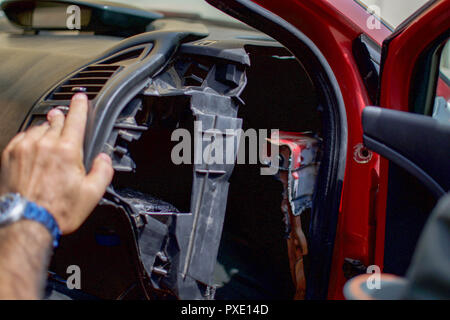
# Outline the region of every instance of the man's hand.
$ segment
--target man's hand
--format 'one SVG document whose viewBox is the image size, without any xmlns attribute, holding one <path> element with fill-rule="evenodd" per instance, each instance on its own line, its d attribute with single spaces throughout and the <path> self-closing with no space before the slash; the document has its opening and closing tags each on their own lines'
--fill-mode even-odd
<svg viewBox="0 0 450 320">
<path fill-rule="evenodd" d="M 86 174 L 83 162 L 83 143 L 88 107 L 87 97 L 83 94 L 76 94 L 72 100 L 67 118 L 57 109 L 50 111 L 47 117 L 48 123 L 33 127 L 15 137 L 3 151 L 0 178 L 0 194 L 15 192 L 45 208 L 54 216 L 63 234 L 68 234 L 78 229 L 102 197 L 113 176 L 112 160 L 105 154 L 101 154 L 95 159 L 90 173 Z M 47 267 L 50 259 L 52 238 L 50 234 L 44 226 L 37 222 L 29 220 L 22 220 L 0 229 L 0 299 L 35 299 L 41 297 L 45 284 Z"/>
<path fill-rule="evenodd" d="M 0 180 L 0 193 L 4 194 L 9 192 L 18 193 L 33 202 L 47 209 L 55 218 L 63 234 L 68 234 L 78 229 L 98 203 L 112 179 L 113 171 L 111 160 L 107 154 L 100 154 L 95 160 L 91 170 L 87 175 L 83 163 L 83 144 L 88 106 L 87 96 L 83 94 L 76 94 L 72 100 L 67 117 L 58 109 L 51 110 L 47 117 L 48 123 L 33 127 L 15 137 L 4 150 L 2 157 Z"/>
</svg>

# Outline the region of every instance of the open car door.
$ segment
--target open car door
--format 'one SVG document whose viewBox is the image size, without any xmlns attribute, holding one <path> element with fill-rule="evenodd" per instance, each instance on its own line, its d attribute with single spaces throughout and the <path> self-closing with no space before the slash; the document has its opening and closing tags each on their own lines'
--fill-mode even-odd
<svg viewBox="0 0 450 320">
<path fill-rule="evenodd" d="M 324 198 L 316 202 L 308 237 L 309 269 L 306 275 L 306 299 L 342 298 L 342 286 L 354 272 L 365 272 L 367 266 L 376 264 L 388 272 L 403 274 L 408 266 L 419 234 L 437 198 L 449 189 L 449 123 L 443 123 L 447 112 L 449 86 L 443 73 L 438 79 L 439 58 L 448 35 L 450 4 L 448 0 L 430 1 L 392 34 L 381 24 L 379 28 L 369 28 L 367 22 L 373 17 L 362 9 L 358 1 L 322 0 L 309 1 L 233 0 L 205 0 L 228 14 L 273 37 L 287 48 L 303 65 L 312 78 L 313 84 L 323 92 L 322 98 L 335 97 L 320 104 L 332 110 L 326 118 L 335 122 L 327 127 L 335 133 L 323 138 L 332 148 L 323 153 L 331 158 L 337 172 L 328 174 L 329 189 L 316 190 L 316 194 Z M 383 59 L 380 66 L 378 49 L 385 38 Z M 345 271 L 349 261 L 358 262 L 356 266 L 350 262 L 350 274 Z M 366 146 L 378 153 L 373 153 L 362 147 L 363 137 Z M 365 108 L 380 102 L 381 108 Z M 363 53 L 356 50 L 364 43 Z M 376 94 L 381 80 L 381 93 Z M 440 120 L 432 119 L 433 111 Z M 438 106 L 433 110 L 435 99 Z"/>
<path fill-rule="evenodd" d="M 383 157 L 380 164 L 380 187 L 376 205 L 377 211 L 376 251 L 375 263 L 382 268 L 383 272 L 404 275 L 409 264 L 422 228 L 437 200 L 450 190 L 450 103 L 448 74 L 450 17 L 450 1 L 444 0 L 430 2 L 401 26 L 383 43 L 382 73 L 380 91 L 380 107 L 368 107 L 364 109 L 362 119 L 365 145 Z"/>
</svg>

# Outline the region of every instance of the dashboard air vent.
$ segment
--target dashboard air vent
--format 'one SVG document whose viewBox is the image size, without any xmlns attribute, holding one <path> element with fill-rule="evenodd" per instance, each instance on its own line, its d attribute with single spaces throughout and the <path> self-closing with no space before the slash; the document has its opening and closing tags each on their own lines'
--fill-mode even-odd
<svg viewBox="0 0 450 320">
<path fill-rule="evenodd" d="M 82 92 L 86 93 L 89 99 L 90 100 L 94 99 L 101 90 L 105 84 L 120 67 L 117 65 L 105 65 L 100 64 L 96 65 L 92 65 L 85 68 L 56 88 L 47 100 L 70 100 L 75 93 Z"/>
<path fill-rule="evenodd" d="M 87 94 L 89 99 L 92 100 L 98 95 L 106 83 L 113 75 L 129 65 L 142 59 L 151 49 L 151 44 L 146 44 L 132 47 L 119 52 L 96 63 L 86 67 L 58 86 L 47 98 L 47 100 L 58 101 L 66 101 L 71 99 L 73 95 L 79 92 L 83 92 Z"/>
</svg>

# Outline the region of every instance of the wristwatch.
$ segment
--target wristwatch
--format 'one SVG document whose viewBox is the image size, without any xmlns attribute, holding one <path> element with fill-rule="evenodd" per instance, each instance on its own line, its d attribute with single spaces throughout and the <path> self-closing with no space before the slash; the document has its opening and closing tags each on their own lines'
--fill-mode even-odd
<svg viewBox="0 0 450 320">
<path fill-rule="evenodd" d="M 33 220 L 40 223 L 46 227 L 52 236 L 53 240 L 53 246 L 54 248 L 58 246 L 60 235 L 61 237 L 61 232 L 57 223 L 53 216 L 44 208 L 28 200 L 17 193 L 9 193 L 0 197 L 0 227 L 6 226 L 23 219 Z"/>
</svg>

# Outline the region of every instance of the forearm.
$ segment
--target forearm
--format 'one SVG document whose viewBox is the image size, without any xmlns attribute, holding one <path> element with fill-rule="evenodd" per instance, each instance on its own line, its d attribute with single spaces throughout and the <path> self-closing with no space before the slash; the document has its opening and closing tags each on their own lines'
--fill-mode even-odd
<svg viewBox="0 0 450 320">
<path fill-rule="evenodd" d="M 37 299 L 41 298 L 46 278 L 48 266 L 52 250 L 52 241 L 51 236 L 44 226 L 39 223 L 28 220 L 22 220 L 8 226 L 0 228 L 0 299 Z"/>
</svg>

